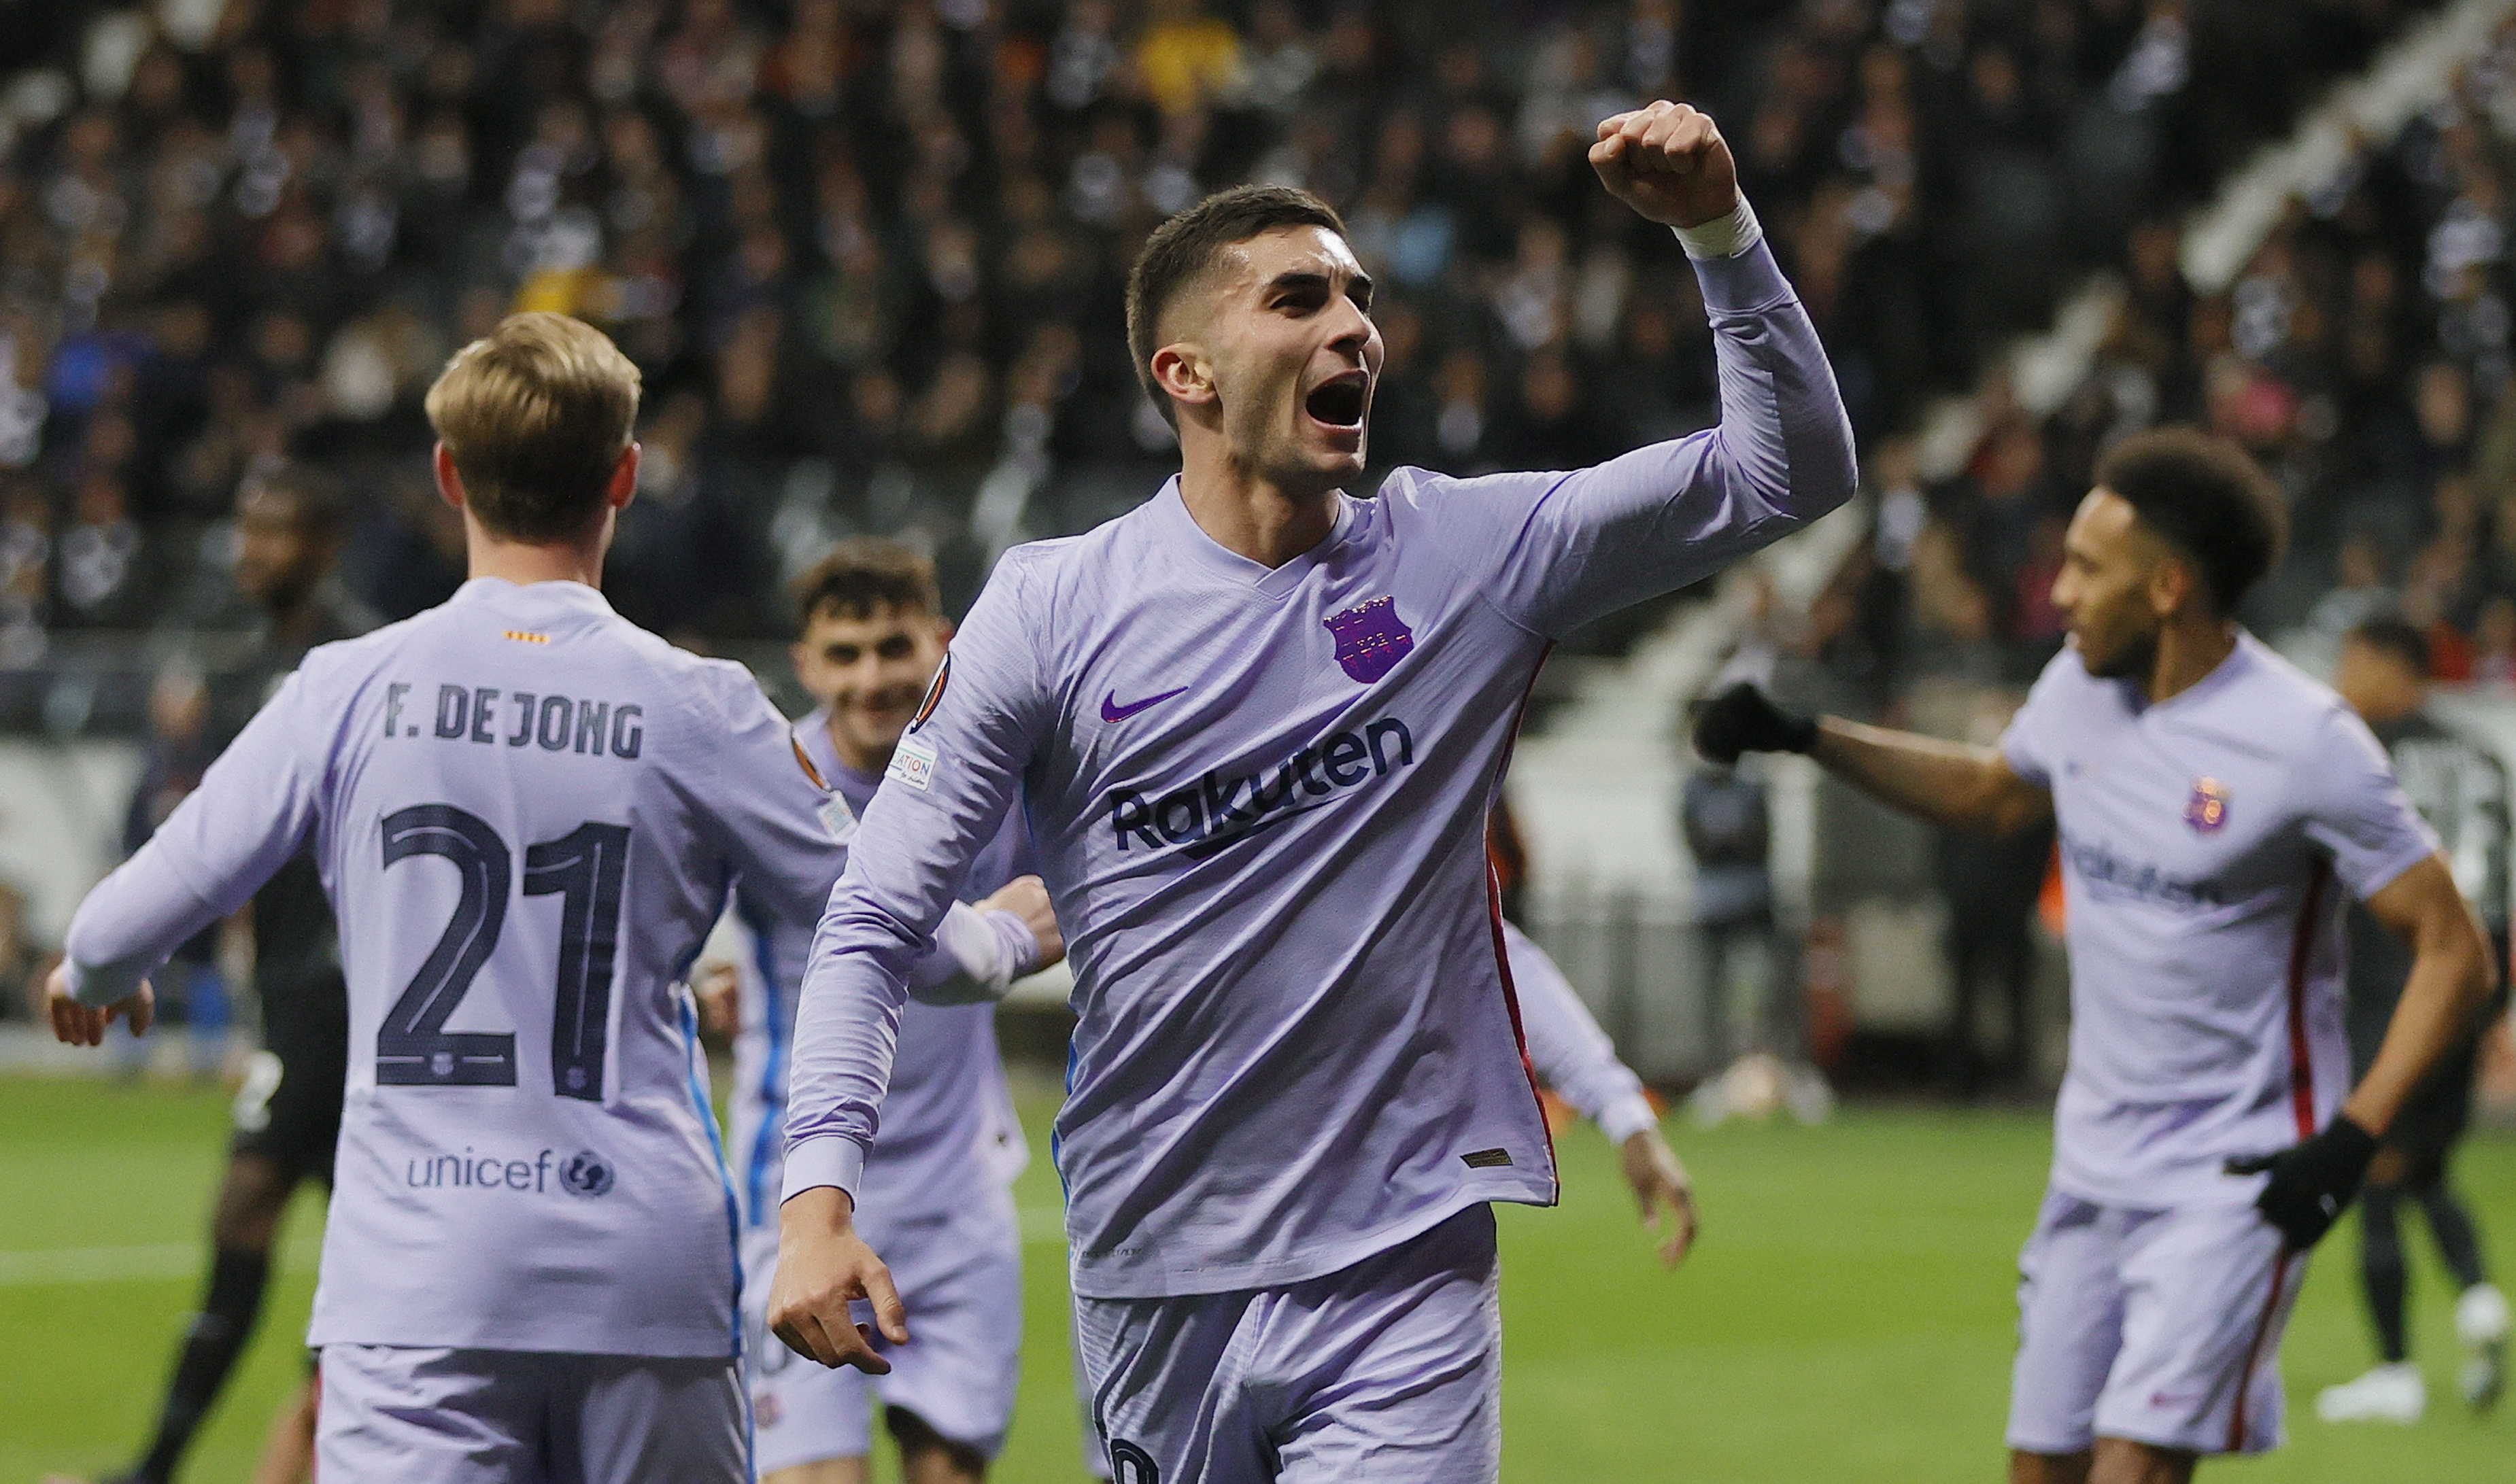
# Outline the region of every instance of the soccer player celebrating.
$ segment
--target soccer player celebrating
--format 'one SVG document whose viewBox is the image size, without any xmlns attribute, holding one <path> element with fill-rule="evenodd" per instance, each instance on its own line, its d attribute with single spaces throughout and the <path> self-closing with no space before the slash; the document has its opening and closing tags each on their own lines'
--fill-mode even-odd
<svg viewBox="0 0 2516 1484">
<path fill-rule="evenodd" d="M 1490 1481 L 1498 1472 L 1498 1318 L 1492 1200 L 1554 1201 L 1553 1153 L 1521 1053 L 1484 841 L 1526 688 L 1557 634 L 1638 599 L 1681 586 L 1842 504 L 1854 487 L 1851 433 L 1820 343 L 1739 193 L 1730 149 L 1704 114 L 1665 102 L 1605 121 L 1589 156 L 1605 186 L 1646 218 L 1675 227 L 1702 284 L 1720 357 L 1721 426 L 1582 471 L 1455 479 L 1408 468 L 1356 500 L 1382 344 L 1368 312 L 1371 289 L 1332 210 L 1303 191 L 1248 186 L 1213 196 L 1155 230 L 1130 274 L 1128 336 L 1148 391 L 1180 432 L 1183 471 L 1141 508 L 1082 537 L 1016 548 L 1001 560 L 895 754 L 818 937 L 799 1014 L 774 1325 L 781 1340 L 825 1364 L 879 1364 L 852 1299 L 897 1343 L 914 1325 L 856 1219 L 909 964 L 1019 792 L 1076 969 L 1069 1093 L 1056 1124 L 1083 1361 L 1111 1461 L 1127 1484 L 1259 1480 Z"/>
<path fill-rule="evenodd" d="M 786 723 L 740 666 L 692 657 L 616 617 L 596 588 L 616 516 L 636 491 L 638 371 L 601 333 L 562 315 L 519 314 L 457 353 L 428 395 L 440 490 L 464 513 L 472 579 L 445 604 L 362 639 L 314 648 L 148 843 L 81 904 L 49 993 L 57 1036 L 93 1046 L 118 1014 L 144 1029 L 152 1010 L 146 974 L 201 926 L 234 910 L 300 850 L 310 848 L 339 922 L 351 1048 L 335 1178 L 310 1340 L 321 1350 L 318 1477 L 409 1480 L 739 1481 L 751 1477 L 737 1349 L 732 1197 L 715 1142 L 689 998 L 677 985 L 735 879 L 783 920 L 812 921 L 844 863 L 845 810 L 812 778 Z M 939 971 L 932 957 L 909 971 L 953 993 L 971 965 Z"/>
<path fill-rule="evenodd" d="M 872 1393 L 879 1395 L 909 1484 L 952 1484 L 983 1479 L 1012 1422 L 1022 1331 L 1021 1235 L 1010 1186 L 1028 1157 L 996 1050 L 992 1004 L 905 1006 L 881 1128 L 863 1170 L 867 1239 L 896 1257 L 895 1280 L 918 1326 L 909 1344 L 879 1346 L 892 1369 L 879 1379 L 808 1365 L 766 1336 L 765 1304 L 776 1263 L 787 1067 L 796 991 L 812 935 L 753 920 L 754 956 L 742 969 L 742 1022 L 732 1122 L 743 1204 L 746 1311 L 755 1327 L 750 1371 L 758 1465 L 766 1484 L 861 1484 L 868 1476 Z M 842 543 L 796 584 L 800 636 L 792 650 L 797 679 L 819 705 L 796 728 L 804 752 L 853 809 L 862 812 L 943 660 L 949 635 L 931 560 L 894 542 L 864 537 Z M 1019 819 L 1010 817 L 971 865 L 960 895 L 1024 915 L 1001 924 L 1016 934 L 1055 935 Z"/>
<path fill-rule="evenodd" d="M 2477 1025 L 2404 1102 L 2371 1164 L 2362 1205 L 2361 1278 L 2379 1344 L 2380 1364 L 2363 1376 L 2320 1392 L 2317 1411 L 2327 1421 L 2417 1422 L 2426 1410 L 2426 1381 L 2410 1355 L 2406 1259 L 2398 1215 L 2407 1201 L 2417 1205 L 2459 1290 L 2455 1325 L 2467 1353 L 2459 1389 L 2477 1411 L 2494 1406 L 2501 1387 L 2503 1351 L 2510 1321 L 2508 1301 L 2490 1278 L 2474 1217 L 2450 1181 L 2450 1161 L 2466 1129 L 2483 1036 Z M 2359 627 L 2343 642 L 2335 687 L 2385 746 L 2406 793 L 2439 836 L 2459 886 L 2492 935 L 2494 963 L 2506 963 L 2509 846 L 2506 770 L 2493 755 L 2443 726 L 2427 713 L 2431 651 L 2425 634 L 2400 618 L 2378 618 Z M 2364 1074 L 2377 1053 L 2409 974 L 2409 957 L 2364 907 L 2352 908 L 2348 932 L 2348 1023 L 2354 1067 Z"/>
<path fill-rule="evenodd" d="M 2052 597 L 2071 633 L 1995 750 L 1784 713 L 1751 685 L 1733 686 L 1698 717 L 1697 749 L 1718 763 L 1749 750 L 1795 750 L 1886 802 L 1952 827 L 2004 831 L 2054 814 L 2068 893 L 2075 1015 L 2048 1193 L 2022 1260 L 2022 1322 L 2008 1432 L 2014 1484 L 2173 1484 L 2190 1478 L 2200 1454 L 2263 1452 L 2284 1435 L 2277 1347 L 2311 1250 L 2349 1200 L 2409 1093 L 2467 1031 L 2493 978 L 2489 950 L 2431 834 L 2397 785 L 2380 747 L 2340 700 L 2244 633 L 2232 615 L 2276 556 L 2284 526 L 2279 493 L 2241 448 L 2186 428 L 2126 438 L 2108 455 L 2072 523 Z M 2382 1050 L 2353 1092 L 2341 1015 L 2341 899 L 2335 879 L 2412 950 L 2411 969 Z"/>
</svg>

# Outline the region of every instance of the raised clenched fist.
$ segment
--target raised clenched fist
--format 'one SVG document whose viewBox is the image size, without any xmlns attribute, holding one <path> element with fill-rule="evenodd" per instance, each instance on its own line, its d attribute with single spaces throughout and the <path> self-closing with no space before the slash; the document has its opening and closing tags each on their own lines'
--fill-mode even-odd
<svg viewBox="0 0 2516 1484">
<path fill-rule="evenodd" d="M 1727 216 L 1740 203 L 1736 165 L 1728 144 L 1709 116 L 1689 105 L 1663 101 L 1603 120 L 1587 156 L 1605 186 L 1646 218 L 1671 227 L 1693 227 Z"/>
</svg>

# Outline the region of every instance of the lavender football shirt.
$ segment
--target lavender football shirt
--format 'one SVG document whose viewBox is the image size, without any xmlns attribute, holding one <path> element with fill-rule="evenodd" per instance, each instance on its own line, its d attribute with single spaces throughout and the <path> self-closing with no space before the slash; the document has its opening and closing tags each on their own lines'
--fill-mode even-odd
<svg viewBox="0 0 2516 1484">
<path fill-rule="evenodd" d="M 2350 1065 L 2342 1014 L 2344 895 L 2369 896 L 2438 850 L 2436 839 L 2398 786 L 2383 750 L 2338 696 L 2243 634 L 2228 659 L 2192 688 L 2151 705 L 2133 680 L 2093 679 L 2074 648 L 2051 660 L 2002 740 L 2010 769 L 2053 794 L 2067 904 L 2073 1011 L 2068 1069 L 2058 1100 L 2052 1184 L 2086 1201 L 2142 1209 L 2253 1201 L 2264 1180 L 2225 1175 L 2226 1160 L 2285 1149 L 2329 1122 L 2349 1089 Z"/>
<path fill-rule="evenodd" d="M 142 850 L 96 887 L 75 915 L 65 951 L 82 1000 L 111 1004 L 201 927 L 231 911 L 309 842 L 338 918 L 351 1018 L 347 1096 L 310 1341 L 665 1356 L 728 1356 L 735 1350 L 734 1230 L 686 993 L 677 984 L 738 876 L 756 910 L 797 926 L 817 922 L 846 858 L 841 836 L 855 821 L 804 769 L 788 725 L 739 665 L 696 658 L 620 619 L 589 586 L 479 579 L 415 619 L 313 651 Z"/>
<path fill-rule="evenodd" d="M 1195 526 L 1173 481 L 1143 507 L 1086 535 L 1009 551 L 959 632 L 929 716 L 903 739 L 818 933 L 799 1013 L 784 1189 L 858 1185 L 892 1061 L 905 969 L 1018 795 L 1069 947 L 1078 1020 L 1057 1135 L 1075 1291 L 1095 1298 L 1186 1295 L 1291 1283 L 1345 1267 L 1482 1200 L 1553 1201 L 1556 1172 L 1506 995 L 1484 834 L 1527 689 L 1553 638 L 1596 616 L 1696 580 L 1840 505 L 1854 489 L 1853 441 L 1822 346 L 1766 247 L 1697 266 L 1716 334 L 1723 424 L 1583 471 L 1457 478 L 1403 468 L 1368 501 L 1341 496 L 1331 536 L 1272 571 L 1223 549 Z"/>
</svg>

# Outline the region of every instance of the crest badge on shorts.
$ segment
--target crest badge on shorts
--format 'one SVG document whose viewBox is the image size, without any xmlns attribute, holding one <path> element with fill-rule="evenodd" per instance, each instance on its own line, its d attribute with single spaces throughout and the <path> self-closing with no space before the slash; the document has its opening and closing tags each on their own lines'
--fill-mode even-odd
<svg viewBox="0 0 2516 1484">
<path fill-rule="evenodd" d="M 1395 610 L 1393 598 L 1384 595 L 1321 620 L 1335 639 L 1334 658 L 1352 679 L 1368 684 L 1387 675 L 1413 648 L 1413 636 Z"/>
<path fill-rule="evenodd" d="M 2229 806 L 2229 794 L 2226 786 L 2213 778 L 2203 777 L 2196 780 L 2184 809 L 2184 821 L 2198 833 L 2204 834 L 2214 833 L 2223 827 L 2227 819 Z"/>
</svg>

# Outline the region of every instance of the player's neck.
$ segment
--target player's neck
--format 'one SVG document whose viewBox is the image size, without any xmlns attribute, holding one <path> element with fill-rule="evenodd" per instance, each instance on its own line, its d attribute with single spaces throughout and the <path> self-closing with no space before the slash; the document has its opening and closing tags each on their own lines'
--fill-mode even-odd
<svg viewBox="0 0 2516 1484">
<path fill-rule="evenodd" d="M 1290 490 L 1233 461 L 1219 438 L 1194 436 L 1183 436 L 1182 499 L 1193 519 L 1207 536 L 1225 549 L 1272 569 L 1298 557 L 1325 541 L 1333 531 L 1337 507 L 1337 490 Z"/>
<path fill-rule="evenodd" d="M 596 530 L 579 539 L 543 544 L 507 541 L 491 535 L 466 514 L 468 576 L 473 579 L 495 577 L 522 585 L 564 580 L 599 588 L 613 522 L 607 516 Z"/>
<path fill-rule="evenodd" d="M 892 744 L 875 747 L 860 746 L 843 733 L 838 726 L 836 717 L 833 713 L 825 721 L 823 728 L 842 766 L 862 777 L 879 777 L 888 769 L 895 748 Z"/>
<path fill-rule="evenodd" d="M 2222 665 L 2237 646 L 2238 627 L 2233 621 L 2212 619 L 2204 621 L 2168 623 L 2160 633 L 2157 651 L 2146 685 L 2147 698 L 2154 706 L 2199 683 Z"/>
</svg>

